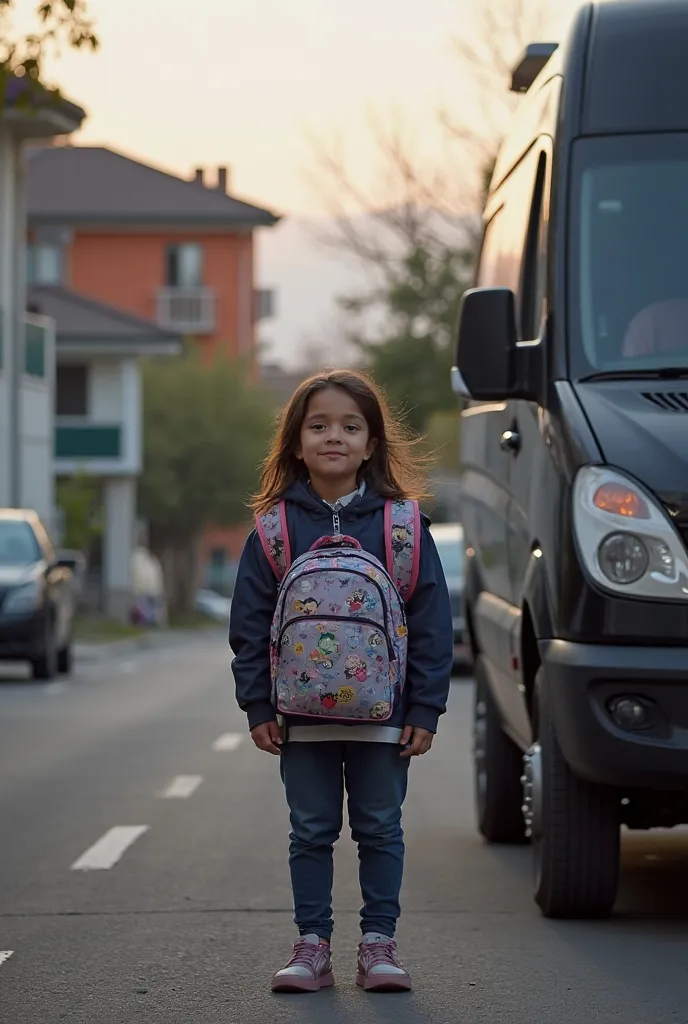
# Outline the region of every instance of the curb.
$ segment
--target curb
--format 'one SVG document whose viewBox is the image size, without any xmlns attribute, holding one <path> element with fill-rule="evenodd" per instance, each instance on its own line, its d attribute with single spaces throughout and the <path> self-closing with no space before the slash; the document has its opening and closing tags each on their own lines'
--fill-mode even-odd
<svg viewBox="0 0 688 1024">
<path fill-rule="evenodd" d="M 161 650 L 169 647 L 189 645 L 198 639 L 224 637 L 224 629 L 212 627 L 194 630 L 170 630 L 143 634 L 139 637 L 100 643 L 75 643 L 73 650 L 75 660 L 81 663 L 107 660 L 118 656 L 153 650 Z"/>
</svg>

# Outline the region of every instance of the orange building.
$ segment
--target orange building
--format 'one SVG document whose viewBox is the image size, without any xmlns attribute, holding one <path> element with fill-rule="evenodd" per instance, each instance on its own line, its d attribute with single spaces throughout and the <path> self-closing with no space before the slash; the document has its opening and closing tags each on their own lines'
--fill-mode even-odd
<svg viewBox="0 0 688 1024">
<path fill-rule="evenodd" d="M 129 158 L 106 147 L 42 146 L 30 151 L 28 163 L 28 282 L 35 290 L 59 289 L 75 310 L 84 298 L 96 303 L 103 317 L 125 312 L 159 331 L 191 339 L 208 359 L 218 352 L 254 358 L 257 320 L 268 310 L 267 295 L 256 290 L 254 282 L 254 235 L 257 228 L 272 227 L 279 220 L 273 213 L 230 195 L 227 168 L 218 168 L 215 182 L 209 182 L 201 169 L 188 181 Z M 207 562 L 218 567 L 234 558 L 242 534 L 235 531 L 209 530 L 205 545 Z"/>
<path fill-rule="evenodd" d="M 34 284 L 59 285 L 102 303 L 155 322 L 158 327 L 191 337 L 209 354 L 221 348 L 233 356 L 253 353 L 258 305 L 254 281 L 254 229 L 272 226 L 279 220 L 273 213 L 229 196 L 227 168 L 219 168 L 215 185 L 207 184 L 201 169 L 191 181 L 163 172 L 103 147 L 49 146 L 33 150 L 29 163 L 28 206 Z"/>
</svg>

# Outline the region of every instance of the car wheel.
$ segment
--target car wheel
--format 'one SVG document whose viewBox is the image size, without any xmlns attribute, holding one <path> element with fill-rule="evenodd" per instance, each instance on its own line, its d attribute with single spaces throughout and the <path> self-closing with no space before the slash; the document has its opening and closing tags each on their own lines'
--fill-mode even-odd
<svg viewBox="0 0 688 1024">
<path fill-rule="evenodd" d="M 53 679 L 57 673 L 57 663 L 58 659 L 55 634 L 53 625 L 49 622 L 46 626 L 46 633 L 44 653 L 40 658 L 34 659 L 31 663 L 33 679 L 45 681 Z"/>
<path fill-rule="evenodd" d="M 618 891 L 620 844 L 619 799 L 614 789 L 582 780 L 573 773 L 564 758 L 557 739 L 544 673 L 541 668 L 536 680 L 537 740 L 525 757 L 524 784 L 525 791 L 524 810 L 527 826 L 532 838 L 534 858 L 534 895 L 536 901 L 545 917 L 589 919 L 606 917 L 612 912 Z"/>
<path fill-rule="evenodd" d="M 67 674 L 71 672 L 73 661 L 73 655 L 71 641 L 58 652 L 57 661 L 57 669 L 60 674 Z"/>
<path fill-rule="evenodd" d="M 503 731 L 499 714 L 490 689 L 482 657 L 477 657 L 475 665 L 474 752 L 475 780 L 475 797 L 479 830 L 488 842 L 516 844 L 526 842 L 525 827 L 522 811 L 522 789 L 521 785 L 522 757 L 520 750 Z"/>
</svg>

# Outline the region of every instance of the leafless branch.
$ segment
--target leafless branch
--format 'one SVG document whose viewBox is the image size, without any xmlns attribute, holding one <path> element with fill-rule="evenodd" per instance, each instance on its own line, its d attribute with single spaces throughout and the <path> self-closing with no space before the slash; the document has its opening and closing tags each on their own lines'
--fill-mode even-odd
<svg viewBox="0 0 688 1024">
<path fill-rule="evenodd" d="M 456 241 L 471 244 L 475 227 L 469 217 L 479 209 L 483 186 L 483 170 L 493 162 L 509 116 L 519 99 L 507 90 L 512 66 L 525 45 L 539 37 L 543 24 L 561 0 L 470 0 L 465 32 L 452 45 L 470 97 L 461 114 L 448 108 L 439 112 L 439 122 L 452 149 L 444 167 L 425 168 L 420 164 L 411 126 L 401 118 L 370 117 L 370 132 L 381 162 L 378 187 L 369 195 L 351 174 L 341 137 L 327 144 L 321 139 L 310 139 L 314 158 L 308 178 L 313 189 L 325 200 L 331 227 L 313 233 L 319 244 L 352 257 L 366 265 L 379 282 L 393 282 L 400 258 L 416 245 L 447 245 L 454 230 Z"/>
</svg>

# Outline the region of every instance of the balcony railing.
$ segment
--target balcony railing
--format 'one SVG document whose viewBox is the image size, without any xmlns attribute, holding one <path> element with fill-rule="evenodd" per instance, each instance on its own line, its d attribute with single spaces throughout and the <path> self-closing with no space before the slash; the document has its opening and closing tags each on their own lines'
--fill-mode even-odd
<svg viewBox="0 0 688 1024">
<path fill-rule="evenodd" d="M 54 444 L 54 459 L 73 460 L 119 460 L 122 455 L 122 427 L 118 424 L 103 424 L 84 422 L 58 418 L 55 425 Z"/>
<path fill-rule="evenodd" d="M 160 327 L 183 334 L 209 334 L 214 332 L 216 323 L 216 293 L 210 288 L 190 288 L 168 287 L 159 290 L 157 294 L 157 322 Z"/>
</svg>

